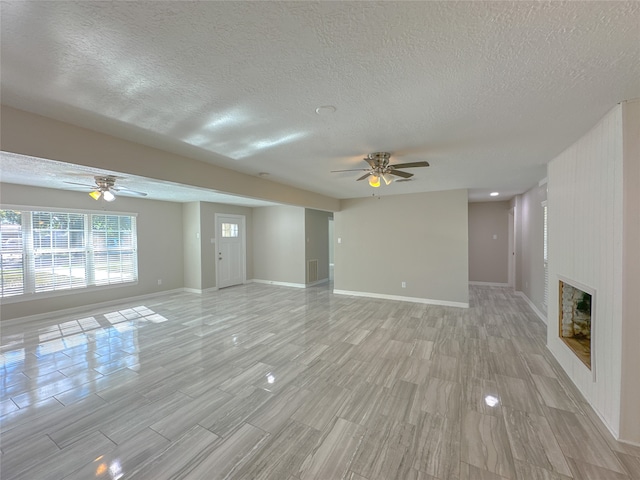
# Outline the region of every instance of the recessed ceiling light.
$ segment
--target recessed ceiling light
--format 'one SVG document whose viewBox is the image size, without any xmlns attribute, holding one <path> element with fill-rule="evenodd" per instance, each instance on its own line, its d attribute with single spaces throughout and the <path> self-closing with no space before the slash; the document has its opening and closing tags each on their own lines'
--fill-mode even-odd
<svg viewBox="0 0 640 480">
<path fill-rule="evenodd" d="M 492 192 L 491 194 L 490 192 L 490 196 L 494 197 L 499 195 L 499 192 Z"/>
<path fill-rule="evenodd" d="M 315 109 L 316 114 L 321 115 L 329 115 L 333 114 L 337 110 L 335 106 L 329 105 L 323 105 L 325 106 L 320 106 Z"/>
</svg>

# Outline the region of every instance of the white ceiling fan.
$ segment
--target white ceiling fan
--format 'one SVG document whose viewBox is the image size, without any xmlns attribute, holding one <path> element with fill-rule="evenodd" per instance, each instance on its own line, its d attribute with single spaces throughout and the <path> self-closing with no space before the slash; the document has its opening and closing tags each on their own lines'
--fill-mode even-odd
<svg viewBox="0 0 640 480">
<path fill-rule="evenodd" d="M 415 174 L 402 171 L 401 169 L 421 167 L 428 167 L 429 163 L 425 161 L 414 162 L 398 164 L 389 164 L 391 154 L 387 152 L 373 152 L 363 159 L 368 163 L 370 168 L 339 170 L 332 171 L 332 173 L 336 172 L 355 171 L 365 171 L 367 172 L 355 181 L 363 180 L 369 177 L 369 185 L 376 188 L 380 186 L 380 178 L 388 185 L 394 180 L 394 176 L 400 177 L 405 181 L 411 178 Z"/>
<path fill-rule="evenodd" d="M 64 182 L 68 184 L 84 186 L 93 189 L 89 194 L 94 200 L 98 200 L 101 198 L 108 202 L 114 201 L 116 197 L 115 193 L 123 192 L 124 193 L 145 197 L 147 193 L 142 192 L 129 189 L 126 187 L 115 187 L 115 184 L 117 177 L 111 175 L 101 176 L 94 176 L 95 185 L 91 185 L 73 182 Z"/>
</svg>

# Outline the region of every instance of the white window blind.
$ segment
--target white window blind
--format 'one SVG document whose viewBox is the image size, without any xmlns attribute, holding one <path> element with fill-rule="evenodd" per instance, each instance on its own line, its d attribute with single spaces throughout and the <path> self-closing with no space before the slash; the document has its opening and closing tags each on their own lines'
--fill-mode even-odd
<svg viewBox="0 0 640 480">
<path fill-rule="evenodd" d="M 0 210 L 2 250 L 1 257 L 2 297 L 81 288 L 137 281 L 137 244 L 135 216 L 62 212 Z"/>
<path fill-rule="evenodd" d="M 134 281 L 137 279 L 137 265 L 135 217 L 110 215 L 92 215 L 91 231 L 93 251 L 94 275 L 94 281 L 95 285 L 101 285 Z"/>
<path fill-rule="evenodd" d="M 0 210 L 0 243 L 1 247 L 0 260 L 0 280 L 2 297 L 17 295 L 22 294 L 24 289 L 24 262 L 23 239 L 21 224 L 22 222 L 22 216 L 21 212 L 12 210 Z"/>
</svg>

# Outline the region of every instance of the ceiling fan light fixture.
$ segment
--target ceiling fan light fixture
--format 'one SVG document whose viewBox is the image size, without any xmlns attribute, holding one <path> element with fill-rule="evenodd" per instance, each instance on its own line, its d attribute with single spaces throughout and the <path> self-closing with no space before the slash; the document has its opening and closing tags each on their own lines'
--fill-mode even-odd
<svg viewBox="0 0 640 480">
<path fill-rule="evenodd" d="M 369 185 L 372 187 L 376 188 L 380 186 L 380 177 L 376 175 L 371 175 L 369 178 Z"/>
<path fill-rule="evenodd" d="M 388 185 L 393 182 L 393 177 L 387 174 L 382 174 L 381 177 L 387 186 Z"/>
<path fill-rule="evenodd" d="M 105 190 L 103 193 L 103 197 L 105 201 L 110 202 L 114 201 L 116 197 L 115 196 L 110 190 Z"/>
<path fill-rule="evenodd" d="M 102 192 L 98 190 L 95 190 L 91 192 L 90 191 L 89 196 L 92 198 L 97 201 L 98 200 L 99 200 L 102 195 Z"/>
</svg>

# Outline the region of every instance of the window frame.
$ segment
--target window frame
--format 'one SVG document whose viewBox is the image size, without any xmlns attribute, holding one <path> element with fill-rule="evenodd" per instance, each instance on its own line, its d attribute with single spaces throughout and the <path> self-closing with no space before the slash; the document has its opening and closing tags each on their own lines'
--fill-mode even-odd
<svg viewBox="0 0 640 480">
<path fill-rule="evenodd" d="M 19 211 L 22 215 L 21 227 L 22 231 L 22 244 L 23 258 L 22 262 L 23 276 L 23 293 L 5 297 L 0 295 L 0 305 L 91 292 L 137 285 L 139 281 L 138 212 L 127 212 L 50 207 L 1 204 L 0 209 Z M 34 212 L 61 213 L 83 215 L 85 226 L 84 230 L 85 274 L 84 280 L 86 285 L 80 286 L 36 292 L 35 263 L 34 255 L 35 249 L 32 224 L 32 216 Z M 131 218 L 133 226 L 131 231 L 132 241 L 130 250 L 134 255 L 133 274 L 133 280 L 110 283 L 95 283 L 95 272 L 92 218 L 96 216 L 123 216 Z"/>
</svg>

